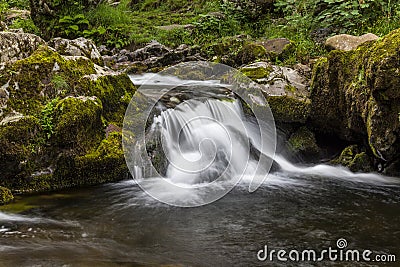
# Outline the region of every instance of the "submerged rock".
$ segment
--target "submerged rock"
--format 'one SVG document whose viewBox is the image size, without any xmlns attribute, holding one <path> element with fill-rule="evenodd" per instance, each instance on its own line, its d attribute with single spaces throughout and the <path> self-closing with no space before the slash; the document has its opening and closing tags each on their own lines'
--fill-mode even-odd
<svg viewBox="0 0 400 267">
<path fill-rule="evenodd" d="M 370 33 L 360 36 L 356 36 L 345 34 L 336 35 L 327 39 L 325 43 L 325 46 L 330 50 L 339 50 L 348 51 L 356 49 L 358 46 L 366 42 L 370 41 L 374 41 L 378 39 L 379 37 L 374 34 Z"/>
<path fill-rule="evenodd" d="M 376 159 L 389 164 L 398 159 L 400 151 L 400 91 L 397 87 L 400 83 L 400 63 L 398 59 L 400 55 L 399 45 L 400 39 L 400 30 L 395 30 L 380 40 L 366 43 L 351 51 L 332 51 L 327 58 L 320 59 L 316 64 L 313 75 L 311 95 L 312 102 L 311 123 L 321 131 L 333 133 L 345 140 L 358 143 L 367 142 Z"/>
</svg>

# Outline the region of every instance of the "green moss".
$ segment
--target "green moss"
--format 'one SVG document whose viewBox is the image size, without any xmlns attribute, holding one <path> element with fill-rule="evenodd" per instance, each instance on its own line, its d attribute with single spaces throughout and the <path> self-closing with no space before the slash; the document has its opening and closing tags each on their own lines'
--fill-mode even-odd
<svg viewBox="0 0 400 267">
<path fill-rule="evenodd" d="M 267 78 L 270 74 L 273 69 L 272 70 L 272 66 L 268 65 L 268 67 L 261 66 L 257 67 L 244 67 L 240 69 L 241 72 L 248 77 L 253 80 L 261 79 L 263 78 Z"/>
<path fill-rule="evenodd" d="M 351 171 L 356 172 L 362 171 L 363 172 L 369 172 L 373 171 L 373 169 L 371 159 L 365 151 L 361 151 L 359 147 L 356 145 L 353 145 L 349 146 L 344 149 L 339 157 L 331 162 L 333 164 L 339 164 L 348 167 Z"/>
<path fill-rule="evenodd" d="M 311 106 L 311 101 L 308 99 L 302 99 L 296 98 L 289 96 L 273 96 L 265 95 L 266 98 L 276 121 L 283 122 L 299 122 L 304 123 L 307 119 L 309 115 Z"/>
<path fill-rule="evenodd" d="M 296 154 L 309 155 L 317 155 L 319 152 L 319 148 L 316 142 L 315 136 L 314 133 L 309 130 L 305 127 L 301 127 L 301 128 L 296 131 L 296 132 L 292 134 L 288 141 L 291 151 Z"/>
<path fill-rule="evenodd" d="M 129 171 L 126 165 L 122 145 L 122 133 L 114 132 L 109 135 L 107 139 L 103 140 L 96 150 L 83 156 L 74 157 L 73 155 L 64 155 L 60 158 L 57 170 L 55 171 L 54 176 L 55 183 L 62 188 L 69 187 L 97 184 L 107 182 L 122 180 L 128 178 Z"/>
<path fill-rule="evenodd" d="M 102 116 L 103 107 L 101 101 L 94 97 L 90 98 L 86 97 L 68 97 L 58 102 L 55 108 L 54 115 L 54 133 L 51 141 L 54 142 L 57 147 L 64 149 L 72 149 L 77 153 L 84 153 L 96 147 L 102 139 L 104 135 Z"/>
<path fill-rule="evenodd" d="M 9 189 L 4 187 L 0 186 L 0 205 L 2 205 L 6 204 L 10 202 L 14 199 L 14 197 Z"/>
</svg>

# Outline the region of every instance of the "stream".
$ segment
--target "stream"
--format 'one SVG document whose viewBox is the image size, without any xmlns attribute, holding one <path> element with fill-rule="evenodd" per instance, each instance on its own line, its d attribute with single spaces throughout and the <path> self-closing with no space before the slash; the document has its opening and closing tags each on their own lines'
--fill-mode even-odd
<svg viewBox="0 0 400 267">
<path fill-rule="evenodd" d="M 262 171 L 252 163 L 253 157 L 246 149 L 240 146 L 241 142 L 232 140 L 239 147 L 233 148 L 234 166 L 226 162 L 228 146 L 223 139 L 214 138 L 217 147 L 203 145 L 200 155 L 189 153 L 194 143 L 210 138 L 223 135 L 213 120 L 203 133 L 200 126 L 207 122 L 202 121 L 192 126 L 198 135 L 183 136 L 185 146 L 179 148 L 190 156 L 177 160 L 177 165 L 194 166 L 187 162 L 187 158 L 198 161 L 201 166 L 212 166 L 212 172 L 187 177 L 172 163 L 166 170 L 166 176 L 172 183 L 189 185 L 209 183 L 215 173 L 221 174 L 222 165 L 224 179 L 212 186 L 219 188 L 230 185 L 237 173 L 246 173 L 225 196 L 208 205 L 191 208 L 171 206 L 158 201 L 142 190 L 142 188 L 155 188 L 162 178 L 149 178 L 141 172 L 140 177 L 115 183 L 38 195 L 18 197 L 16 202 L 0 208 L 0 267 L 5 266 L 322 266 L 316 262 L 262 262 L 257 259 L 257 253 L 267 245 L 272 249 L 322 250 L 336 245 L 337 239 L 346 239 L 348 249 L 370 250 L 375 254 L 390 254 L 400 256 L 400 179 L 372 173 L 367 174 L 353 173 L 342 167 L 323 165 L 295 165 L 278 154 L 273 159 L 281 168 L 271 172 L 256 191 L 249 193 L 252 177 Z M 236 119 L 241 118 L 240 108 L 235 101 L 223 104 L 220 100 L 211 100 L 186 107 L 193 111 L 205 110 L 216 117 L 223 118 L 227 107 L 239 112 Z M 193 191 L 175 192 L 166 192 L 166 201 L 176 197 L 182 206 L 197 201 L 199 189 L 197 185 Z M 373 266 L 367 262 L 326 262 L 323 266 Z M 209 164 L 201 157 L 210 154 L 208 150 L 223 153 Z M 243 140 L 242 131 L 232 127 L 225 127 L 239 140 Z M 179 158 L 176 152 L 175 142 L 170 140 L 168 150 L 174 159 Z M 165 123 L 167 136 L 173 140 L 172 123 Z M 247 158 L 251 164 L 240 171 L 236 168 Z M 182 108 L 176 118 L 190 115 L 189 111 Z M 163 123 L 169 119 L 161 115 L 153 123 Z M 250 138 L 253 146 L 257 149 L 257 142 Z M 223 124 L 231 126 L 237 123 L 230 121 Z M 388 263 L 384 266 L 399 266 L 394 263 Z M 250 125 L 244 124 L 244 129 L 252 129 Z M 131 77 L 137 82 L 140 77 Z M 186 134 L 192 132 L 190 127 Z"/>
</svg>

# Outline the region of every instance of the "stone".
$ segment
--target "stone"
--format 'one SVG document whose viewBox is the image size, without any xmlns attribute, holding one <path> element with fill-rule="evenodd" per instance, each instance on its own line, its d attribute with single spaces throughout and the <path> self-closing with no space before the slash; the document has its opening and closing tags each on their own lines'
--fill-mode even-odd
<svg viewBox="0 0 400 267">
<path fill-rule="evenodd" d="M 336 35 L 327 39 L 325 43 L 325 46 L 330 50 L 337 50 L 348 51 L 356 49 L 358 46 L 366 42 L 371 41 L 376 41 L 379 37 L 374 34 L 370 33 L 368 33 L 361 36 L 356 36 L 345 34 Z"/>
<path fill-rule="evenodd" d="M 326 58 L 321 58 L 314 66 L 311 92 L 312 108 L 309 122 L 321 132 L 333 134 L 349 142 L 361 144 L 367 140 L 368 150 L 371 150 L 376 161 L 380 162 L 385 166 L 391 165 L 397 159 L 400 152 L 400 121 L 399 117 L 400 111 L 400 92 L 398 88 L 400 81 L 399 71 L 400 65 L 398 60 L 399 56 L 400 30 L 395 30 L 383 38 L 374 42 L 367 42 L 359 46 L 356 50 L 346 51 L 333 50 Z"/>
<path fill-rule="evenodd" d="M 296 122 L 302 123 L 306 122 L 310 112 L 311 104 L 309 97 L 309 83 L 308 79 L 295 70 L 290 68 L 272 65 L 267 62 L 257 62 L 241 68 L 241 72 L 261 85 L 261 89 L 270 106 L 272 112 L 277 122 L 291 123 Z"/>
<path fill-rule="evenodd" d="M 18 33 L 4 32 L 0 32 L 0 63 L 15 62 L 15 61 L 29 57 L 39 46 L 45 44 L 44 40 L 37 36 L 32 34 L 26 33 Z"/>
<path fill-rule="evenodd" d="M 99 65 L 104 65 L 101 55 L 93 41 L 82 37 L 73 40 L 65 39 L 57 37 L 58 38 L 51 39 L 48 43 L 49 46 L 53 47 L 56 51 L 62 55 L 69 56 L 82 56 L 86 57 L 90 59 L 94 62 Z"/>
<path fill-rule="evenodd" d="M 292 44 L 291 41 L 286 38 L 275 38 L 277 39 L 272 39 L 265 41 L 260 42 L 261 45 L 265 48 L 268 53 L 272 53 L 279 56 L 280 55 L 286 51 L 284 50 L 288 50 Z"/>
<path fill-rule="evenodd" d="M 292 153 L 295 157 L 299 156 L 300 157 L 304 157 L 308 158 L 313 157 L 317 157 L 320 151 L 319 147 L 318 147 L 314 133 L 309 130 L 308 128 L 303 126 L 297 130 L 292 134 L 288 140 L 289 148 Z"/>
</svg>

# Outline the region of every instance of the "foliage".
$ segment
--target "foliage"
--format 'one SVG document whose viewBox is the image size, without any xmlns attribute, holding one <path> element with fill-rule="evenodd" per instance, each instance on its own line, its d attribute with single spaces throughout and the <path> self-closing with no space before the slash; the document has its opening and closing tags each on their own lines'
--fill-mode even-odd
<svg viewBox="0 0 400 267">
<path fill-rule="evenodd" d="M 84 30 L 88 29 L 89 25 L 89 21 L 85 16 L 84 14 L 77 14 L 73 16 L 68 15 L 64 16 L 59 19 L 59 24 L 54 27 L 59 30 L 61 33 L 63 35 L 70 38 L 75 38 L 79 36 L 83 33 Z"/>
<path fill-rule="evenodd" d="M 47 104 L 41 112 L 41 125 L 45 134 L 48 139 L 54 134 L 54 126 L 53 117 L 55 110 L 55 108 L 60 99 L 56 98 L 47 103 Z"/>
<path fill-rule="evenodd" d="M 16 29 L 22 28 L 24 32 L 33 34 L 40 35 L 40 31 L 39 30 L 31 19 L 24 19 L 18 18 L 16 19 L 15 19 L 9 27 L 9 28 Z"/>
</svg>

